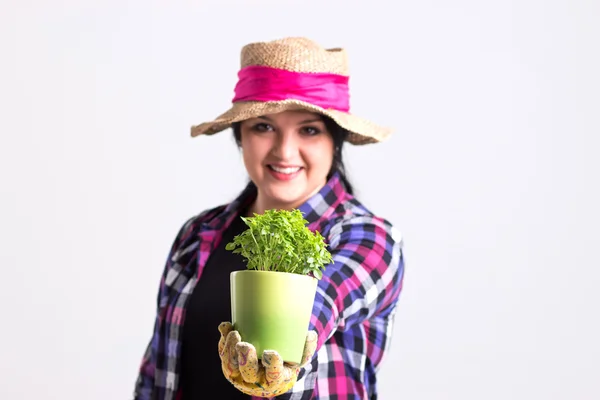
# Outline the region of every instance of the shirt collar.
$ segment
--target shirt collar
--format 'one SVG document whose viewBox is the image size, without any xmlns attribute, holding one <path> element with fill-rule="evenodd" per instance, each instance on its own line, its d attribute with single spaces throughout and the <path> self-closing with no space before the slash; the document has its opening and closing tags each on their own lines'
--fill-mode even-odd
<svg viewBox="0 0 600 400">
<path fill-rule="evenodd" d="M 320 220 L 329 217 L 335 210 L 338 205 L 343 201 L 347 199 L 349 195 L 339 173 L 335 172 L 327 182 L 321 189 L 298 208 L 302 212 L 310 227 L 311 227 Z"/>
</svg>

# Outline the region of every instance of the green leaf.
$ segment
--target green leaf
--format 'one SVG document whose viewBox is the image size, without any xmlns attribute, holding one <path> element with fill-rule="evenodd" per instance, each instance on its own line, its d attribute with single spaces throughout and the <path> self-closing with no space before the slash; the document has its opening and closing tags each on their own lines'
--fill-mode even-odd
<svg viewBox="0 0 600 400">
<path fill-rule="evenodd" d="M 307 222 L 300 211 L 296 209 L 291 211 L 281 210 L 267 210 L 262 214 L 255 214 L 251 217 L 240 217 L 248 227 L 244 232 L 234 237 L 232 241 L 225 246 L 227 250 L 242 255 L 247 260 L 247 269 L 287 272 L 314 276 L 321 280 L 322 269 L 333 261 L 323 237 L 318 231 L 313 232 L 308 229 Z"/>
</svg>

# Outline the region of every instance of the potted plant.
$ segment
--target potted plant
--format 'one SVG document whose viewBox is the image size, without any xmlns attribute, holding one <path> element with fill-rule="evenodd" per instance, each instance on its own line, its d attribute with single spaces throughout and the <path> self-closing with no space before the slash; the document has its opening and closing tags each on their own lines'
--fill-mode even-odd
<svg viewBox="0 0 600 400">
<path fill-rule="evenodd" d="M 261 214 L 256 214 L 252 217 L 241 217 L 248 227 L 245 231 L 234 237 L 232 241 L 226 245 L 226 249 L 242 255 L 247 263 L 247 270 L 232 272 L 230 277 L 231 293 L 231 322 L 243 340 L 255 346 L 259 359 L 264 350 L 276 350 L 285 362 L 300 364 L 305 342 L 318 282 L 326 265 L 333 261 L 322 234 L 308 230 L 307 223 L 299 209 L 289 210 L 268 210 Z"/>
</svg>

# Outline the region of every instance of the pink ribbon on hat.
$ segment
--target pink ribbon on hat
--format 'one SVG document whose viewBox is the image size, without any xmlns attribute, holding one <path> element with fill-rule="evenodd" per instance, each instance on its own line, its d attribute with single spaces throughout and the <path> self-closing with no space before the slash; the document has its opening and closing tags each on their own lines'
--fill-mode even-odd
<svg viewBox="0 0 600 400">
<path fill-rule="evenodd" d="M 238 73 L 238 81 L 235 88 L 235 95 L 232 102 L 249 101 L 277 101 L 289 99 L 299 100 L 327 109 L 332 109 L 344 112 L 349 112 L 349 89 L 348 85 L 349 77 L 341 75 L 328 73 L 306 73 L 290 71 L 263 66 L 249 66 L 241 69 Z"/>
</svg>

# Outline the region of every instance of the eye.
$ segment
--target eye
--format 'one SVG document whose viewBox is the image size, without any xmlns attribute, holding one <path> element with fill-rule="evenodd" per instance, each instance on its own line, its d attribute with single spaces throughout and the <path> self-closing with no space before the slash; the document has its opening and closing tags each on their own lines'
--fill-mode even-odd
<svg viewBox="0 0 600 400">
<path fill-rule="evenodd" d="M 254 131 L 259 132 L 263 132 L 272 131 L 273 129 L 273 127 L 272 126 L 268 124 L 263 122 L 259 122 L 259 123 L 254 124 L 251 129 Z"/>
<path fill-rule="evenodd" d="M 319 128 L 312 126 L 307 126 L 302 128 L 302 133 L 308 136 L 313 136 L 318 134 L 322 132 Z"/>
</svg>

